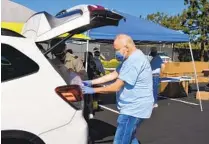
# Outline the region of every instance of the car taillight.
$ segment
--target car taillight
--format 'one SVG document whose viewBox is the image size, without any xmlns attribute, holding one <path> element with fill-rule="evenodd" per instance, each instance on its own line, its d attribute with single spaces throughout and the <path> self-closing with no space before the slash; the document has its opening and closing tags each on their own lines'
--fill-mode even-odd
<svg viewBox="0 0 209 144">
<path fill-rule="evenodd" d="M 105 10 L 105 8 L 101 6 L 97 5 L 89 5 L 88 7 L 89 11 L 92 11 L 90 12 L 94 11 Z"/>
<path fill-rule="evenodd" d="M 58 95 L 66 101 L 70 103 L 74 102 L 78 102 L 82 101 L 83 97 L 82 91 L 79 85 L 68 85 L 66 86 L 61 86 L 56 88 L 55 90 Z"/>
<path fill-rule="evenodd" d="M 67 85 L 65 86 L 60 86 L 55 89 L 56 93 L 64 100 L 70 105 L 76 109 L 77 110 L 82 110 L 84 107 L 83 94 L 81 89 L 79 85 Z"/>
</svg>

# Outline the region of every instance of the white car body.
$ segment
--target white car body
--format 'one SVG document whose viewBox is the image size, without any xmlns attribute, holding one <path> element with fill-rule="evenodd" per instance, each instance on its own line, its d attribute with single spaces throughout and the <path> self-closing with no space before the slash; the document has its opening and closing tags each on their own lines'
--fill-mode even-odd
<svg viewBox="0 0 209 144">
<path fill-rule="evenodd" d="M 4 52 L 12 48 L 23 54 L 38 65 L 39 69 L 34 73 L 13 79 L 6 80 L 1 82 L 2 90 L 1 117 L 2 139 L 10 139 L 14 138 L 19 139 L 27 139 L 30 143 L 51 144 L 85 144 L 88 140 L 88 127 L 83 115 L 83 109 L 77 110 L 61 98 L 54 90 L 59 86 L 66 85 L 66 82 L 55 69 L 37 46 L 35 42 L 46 41 L 56 37 L 63 33 L 70 32 L 81 27 L 91 24 L 90 13 L 88 9 L 88 5 L 84 5 L 69 9 L 71 10 L 78 9 L 82 11 L 82 15 L 67 16 L 59 19 L 49 15 L 52 18 L 57 22 L 60 20 L 59 24 L 54 25 L 54 27 L 50 26 L 50 21 L 46 18 L 47 13 L 39 13 L 34 15 L 27 21 L 23 30 L 23 34 L 26 38 L 2 35 L 1 40 L 2 46 L 8 46 L 7 49 L 3 47 L 2 58 L 4 67 L 8 65 L 13 66 L 4 54 Z M 21 66 L 27 66 L 27 62 L 23 62 Z M 122 17 L 121 18 L 116 21 L 119 21 Z M 39 139 L 39 142 L 36 140 Z M 15 68 L 11 70 L 15 70 Z"/>
<path fill-rule="evenodd" d="M 2 102 L 1 109 L 2 116 L 1 120 L 2 120 L 1 126 L 2 130 L 22 130 L 33 133 L 43 139 L 45 143 L 66 143 L 70 137 L 70 142 L 75 143 L 84 143 L 87 141 L 88 131 L 87 125 L 84 119 L 82 114 L 82 110 L 77 111 L 72 107 L 70 106 L 57 95 L 54 89 L 59 86 L 66 85 L 65 82 L 47 60 L 36 46 L 34 42 L 30 39 L 24 38 L 18 38 L 5 36 L 1 36 L 2 43 L 10 45 L 29 57 L 39 65 L 39 70 L 37 73 L 13 80 L 1 83 L 2 89 Z M 53 131 L 53 129 L 57 129 Z"/>
<path fill-rule="evenodd" d="M 164 63 L 171 62 L 173 60 L 163 52 L 158 52 L 159 57 L 160 56 Z"/>
</svg>

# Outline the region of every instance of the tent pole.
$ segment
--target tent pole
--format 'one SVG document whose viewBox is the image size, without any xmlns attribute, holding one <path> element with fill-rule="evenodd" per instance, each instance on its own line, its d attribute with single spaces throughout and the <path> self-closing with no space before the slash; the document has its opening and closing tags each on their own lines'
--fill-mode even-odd
<svg viewBox="0 0 209 144">
<path fill-rule="evenodd" d="M 172 61 L 174 61 L 174 44 L 172 42 Z"/>
<path fill-rule="evenodd" d="M 191 42 L 189 42 L 190 51 L 192 59 L 194 72 L 195 76 L 196 85 L 198 94 L 199 102 L 201 111 L 203 111 L 202 102 L 199 89 L 199 84 L 197 76 L 196 68 L 193 55 L 191 44 Z"/>
<path fill-rule="evenodd" d="M 86 48 L 86 58 L 85 69 L 87 73 L 88 67 L 88 58 L 89 44 L 89 39 L 87 39 Z M 89 32 L 88 30 L 86 35 L 89 37 Z"/>
<path fill-rule="evenodd" d="M 162 52 L 162 44 L 160 44 L 160 52 Z"/>
</svg>

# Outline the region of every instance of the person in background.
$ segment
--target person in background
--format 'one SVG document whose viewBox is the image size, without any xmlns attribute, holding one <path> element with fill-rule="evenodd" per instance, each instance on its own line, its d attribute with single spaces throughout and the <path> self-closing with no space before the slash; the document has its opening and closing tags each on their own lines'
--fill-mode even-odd
<svg viewBox="0 0 209 144">
<path fill-rule="evenodd" d="M 100 58 L 100 52 L 101 51 L 98 50 L 94 51 L 94 59 L 96 66 L 97 72 L 98 70 L 98 75 L 93 78 L 94 79 L 101 77 L 103 74 L 103 76 L 105 75 L 105 71 L 101 61 Z M 95 109 L 99 109 L 99 103 L 102 103 L 102 99 L 101 101 L 100 96 L 99 94 L 95 94 L 93 97 L 93 108 Z"/>
<path fill-rule="evenodd" d="M 84 55 L 84 61 L 83 66 L 86 67 L 86 59 L 87 61 L 87 70 L 88 78 L 90 79 L 94 79 L 96 77 L 100 76 L 100 73 L 97 69 L 97 67 L 92 53 L 90 52 L 85 52 Z"/>
<path fill-rule="evenodd" d="M 93 52 L 98 51 L 99 51 L 99 48 L 95 47 L 93 50 Z"/>
<path fill-rule="evenodd" d="M 96 64 L 96 69 L 101 73 L 98 75 L 102 75 L 100 74 L 105 75 L 105 71 L 101 61 L 100 58 L 100 52 L 99 51 L 95 51 L 94 54 L 94 60 Z"/>
<path fill-rule="evenodd" d="M 100 53 L 100 49 L 96 47 L 93 49 L 93 53 L 95 53 L 95 51 L 99 51 Z M 101 53 L 100 54 L 100 58 L 104 60 L 106 59 L 104 55 Z"/>
<path fill-rule="evenodd" d="M 152 47 L 151 50 L 150 56 L 152 56 L 152 59 L 150 63 L 151 65 L 152 70 L 153 82 L 153 90 L 154 102 L 154 106 L 152 107 L 156 107 L 154 108 L 158 107 L 157 100 L 158 102 L 158 87 L 160 83 L 160 75 L 161 71 L 163 71 L 165 66 L 162 59 L 161 58 L 158 54 L 157 48 L 156 47 Z"/>
<path fill-rule="evenodd" d="M 64 65 L 65 55 L 66 55 L 65 50 L 65 45 L 66 44 L 62 43 L 60 44 L 55 48 L 53 48 L 55 49 L 51 52 L 57 57 L 53 59 L 50 59 L 50 63 L 51 62 L 57 67 L 54 67 L 59 73 L 66 82 L 68 85 L 77 84 L 75 85 L 80 85 L 80 86 L 82 85 L 82 81 L 79 75 L 71 69 L 69 69 Z M 51 42 L 51 46 L 53 46 L 59 42 L 59 39 L 53 39 Z M 39 46 L 39 48 L 43 48 L 41 47 Z"/>
<path fill-rule="evenodd" d="M 59 45 L 52 50 L 52 54 L 57 58 L 55 59 L 59 59 L 60 61 L 60 62 L 64 63 L 65 57 L 65 53 L 66 55 L 65 50 L 65 44 L 64 43 L 60 43 Z M 61 39 L 52 39 L 51 43 L 51 47 L 52 47 L 61 41 L 59 40 Z"/>
<path fill-rule="evenodd" d="M 85 52 L 84 55 L 84 61 L 83 65 L 86 69 L 86 61 L 87 63 L 87 71 L 88 79 L 93 79 L 99 75 L 99 72 L 97 71 L 96 64 L 94 60 L 93 54 L 90 52 Z M 94 97 L 92 95 L 94 94 L 87 94 L 84 98 L 88 108 L 87 108 L 89 111 L 89 119 L 92 119 L 94 116 L 94 106 L 95 108 L 94 103 L 95 105 L 94 101 Z"/>
<path fill-rule="evenodd" d="M 116 93 L 117 105 L 118 110 L 119 108 L 119 115 L 117 121 L 117 128 L 114 139 L 114 144 L 137 144 L 139 143 L 135 136 L 137 127 L 139 127 L 143 120 L 150 118 L 152 113 L 154 100 L 153 96 L 152 77 L 152 73 L 150 63 L 146 57 L 141 50 L 137 49 L 131 37 L 124 34 L 119 34 L 115 39 L 114 44 L 114 48 L 116 51 L 116 57 L 118 61 L 121 61 L 121 64 L 117 67 L 116 71 L 96 79 L 83 82 L 84 86 L 82 88 L 84 94 L 105 93 L 105 94 L 110 93 Z M 106 83 L 111 81 L 115 81 L 113 83 L 108 85 L 104 87 L 103 86 L 94 88 L 93 85 L 102 84 Z"/>
<path fill-rule="evenodd" d="M 67 49 L 65 52 L 65 56 L 64 63 L 65 65 L 68 69 L 73 71 L 77 73 L 81 78 L 82 79 L 84 80 L 87 79 L 87 75 L 85 71 L 85 68 L 84 68 L 82 60 L 77 56 L 74 55 L 72 49 Z"/>
</svg>

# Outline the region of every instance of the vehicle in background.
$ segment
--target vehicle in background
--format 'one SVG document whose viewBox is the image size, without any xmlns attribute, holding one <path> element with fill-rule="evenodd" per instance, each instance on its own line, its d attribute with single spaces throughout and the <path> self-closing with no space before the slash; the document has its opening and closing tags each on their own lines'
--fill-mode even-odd
<svg viewBox="0 0 209 144">
<path fill-rule="evenodd" d="M 159 57 L 160 56 L 164 63 L 171 62 L 173 60 L 164 52 L 158 52 Z"/>
<path fill-rule="evenodd" d="M 158 52 L 159 57 L 160 56 L 164 63 L 171 62 L 172 62 L 172 59 L 164 52 Z M 152 60 L 152 56 L 148 55 L 147 54 L 147 58 L 149 59 L 150 62 Z"/>
</svg>

